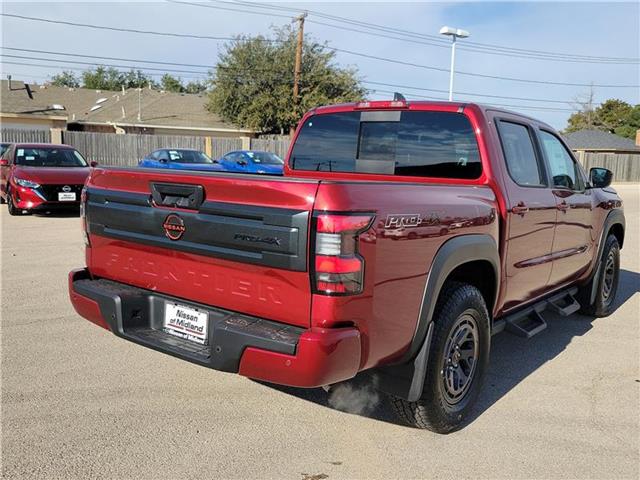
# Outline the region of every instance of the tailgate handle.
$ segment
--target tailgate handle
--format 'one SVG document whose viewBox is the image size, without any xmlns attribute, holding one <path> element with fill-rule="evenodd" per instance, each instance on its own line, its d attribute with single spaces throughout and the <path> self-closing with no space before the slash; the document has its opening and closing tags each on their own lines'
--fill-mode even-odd
<svg viewBox="0 0 640 480">
<path fill-rule="evenodd" d="M 204 188 L 200 185 L 171 184 L 167 183 L 151 183 L 151 189 L 152 197 L 156 206 L 162 206 L 197 210 L 203 202 L 204 196 Z"/>
</svg>

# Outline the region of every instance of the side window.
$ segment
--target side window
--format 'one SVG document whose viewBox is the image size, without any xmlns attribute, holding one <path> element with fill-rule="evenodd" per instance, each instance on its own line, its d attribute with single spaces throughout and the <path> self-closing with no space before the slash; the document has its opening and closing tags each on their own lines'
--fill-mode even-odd
<svg viewBox="0 0 640 480">
<path fill-rule="evenodd" d="M 554 135 L 546 131 L 540 130 L 540 136 L 542 147 L 548 162 L 554 186 L 579 191 L 584 190 L 584 183 L 579 166 L 558 138 Z"/>
<path fill-rule="evenodd" d="M 512 179 L 519 185 L 524 186 L 539 187 L 545 184 L 530 133 L 529 128 L 523 125 L 505 121 L 500 121 L 498 130 L 500 137 L 507 166 L 508 171 Z"/>
<path fill-rule="evenodd" d="M 169 156 L 167 152 L 168 151 L 162 150 L 158 152 L 157 157 L 158 160 L 162 160 L 169 161 Z"/>
</svg>

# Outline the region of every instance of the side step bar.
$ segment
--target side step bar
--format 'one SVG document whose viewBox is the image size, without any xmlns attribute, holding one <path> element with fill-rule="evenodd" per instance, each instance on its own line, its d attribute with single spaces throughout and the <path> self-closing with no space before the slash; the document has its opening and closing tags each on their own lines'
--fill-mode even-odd
<svg viewBox="0 0 640 480">
<path fill-rule="evenodd" d="M 563 316 L 568 316 L 577 311 L 581 307 L 574 297 L 578 290 L 575 287 L 556 294 L 521 310 L 494 321 L 493 325 L 492 334 L 495 334 L 505 330 L 518 336 L 526 338 L 530 338 L 544 330 L 548 325 L 541 314 L 548 308 Z"/>
</svg>

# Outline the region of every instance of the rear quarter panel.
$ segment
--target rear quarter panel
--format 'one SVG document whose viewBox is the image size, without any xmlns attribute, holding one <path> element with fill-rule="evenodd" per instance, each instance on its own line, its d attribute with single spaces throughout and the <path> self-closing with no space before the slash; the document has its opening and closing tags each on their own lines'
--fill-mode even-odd
<svg viewBox="0 0 640 480">
<path fill-rule="evenodd" d="M 351 297 L 330 297 L 313 294 L 312 326 L 323 327 L 335 326 L 336 322 L 351 322 L 359 328 L 363 341 L 362 368 L 368 368 L 392 361 L 402 355 L 408 347 L 416 328 L 426 282 L 432 260 L 443 243 L 455 236 L 481 233 L 490 235 L 498 243 L 498 221 L 496 197 L 489 186 L 474 186 L 372 182 L 324 182 L 320 185 L 314 211 L 355 211 L 370 212 L 376 215 L 372 228 L 360 236 L 359 251 L 365 259 L 365 289 L 362 295 Z M 400 215 L 420 215 L 420 226 L 407 228 L 393 228 L 387 225 L 388 218 Z"/>
</svg>

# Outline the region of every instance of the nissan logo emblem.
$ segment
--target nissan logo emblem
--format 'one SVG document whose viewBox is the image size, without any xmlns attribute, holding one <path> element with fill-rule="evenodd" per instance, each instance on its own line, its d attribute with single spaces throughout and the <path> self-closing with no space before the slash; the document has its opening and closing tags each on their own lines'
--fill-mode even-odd
<svg viewBox="0 0 640 480">
<path fill-rule="evenodd" d="M 169 214 L 165 219 L 162 225 L 166 235 L 170 240 L 176 241 L 180 239 L 184 233 L 186 229 L 182 218 L 176 214 Z"/>
<path fill-rule="evenodd" d="M 62 187 L 63 192 L 70 192 L 72 190 L 70 186 L 68 185 L 66 185 Z"/>
</svg>

